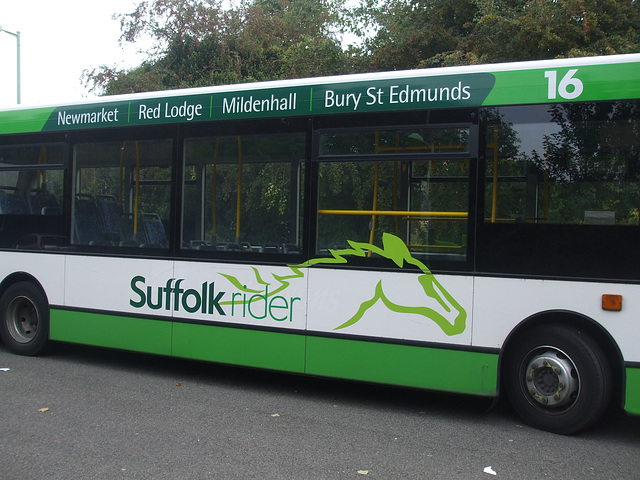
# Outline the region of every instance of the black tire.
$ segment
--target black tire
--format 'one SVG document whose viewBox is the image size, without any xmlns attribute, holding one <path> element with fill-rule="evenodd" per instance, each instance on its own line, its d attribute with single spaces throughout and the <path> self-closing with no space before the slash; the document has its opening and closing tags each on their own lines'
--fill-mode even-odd
<svg viewBox="0 0 640 480">
<path fill-rule="evenodd" d="M 44 352 L 49 340 L 49 306 L 45 295 L 40 288 L 32 283 L 25 281 L 10 285 L 0 299 L 0 336 L 5 345 L 10 351 L 22 355 L 36 355 Z"/>
<path fill-rule="evenodd" d="M 545 325 L 526 332 L 510 343 L 502 364 L 504 387 L 511 404 L 524 421 L 533 427 L 560 434 L 574 433 L 591 425 L 598 420 L 608 407 L 612 390 L 612 377 L 609 363 L 600 345 L 586 332 L 576 327 L 557 325 Z"/>
</svg>

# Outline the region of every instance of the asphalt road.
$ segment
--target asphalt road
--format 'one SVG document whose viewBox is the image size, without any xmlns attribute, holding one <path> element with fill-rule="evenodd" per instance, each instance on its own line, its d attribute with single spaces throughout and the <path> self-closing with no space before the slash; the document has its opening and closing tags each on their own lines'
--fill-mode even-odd
<svg viewBox="0 0 640 480">
<path fill-rule="evenodd" d="M 640 419 L 613 412 L 594 428 L 576 436 L 560 436 L 525 427 L 505 404 L 488 411 L 487 400 L 309 378 L 73 346 L 61 346 L 47 356 L 34 358 L 11 355 L 0 343 L 0 480 L 142 479 L 446 479 L 640 479 Z M 484 473 L 488 466 L 497 474 Z"/>
</svg>

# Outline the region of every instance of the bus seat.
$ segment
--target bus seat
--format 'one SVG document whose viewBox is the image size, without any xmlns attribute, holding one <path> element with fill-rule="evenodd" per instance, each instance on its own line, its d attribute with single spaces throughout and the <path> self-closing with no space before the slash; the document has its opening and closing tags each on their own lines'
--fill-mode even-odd
<svg viewBox="0 0 640 480">
<path fill-rule="evenodd" d="M 0 191 L 0 214 L 11 215 L 23 215 L 28 213 L 27 203 L 22 195 L 16 192 L 12 192 Z"/>
<path fill-rule="evenodd" d="M 154 213 L 150 214 L 145 212 L 142 217 L 145 234 L 146 234 L 149 246 L 164 248 L 168 248 L 168 243 L 165 231 L 164 226 L 159 215 Z"/>
<path fill-rule="evenodd" d="M 121 240 L 121 226 L 120 221 L 122 210 L 115 196 L 111 195 L 98 195 L 97 202 L 98 207 L 104 227 L 105 233 L 113 237 L 118 240 Z"/>
<path fill-rule="evenodd" d="M 16 241 L 15 249 L 36 250 L 59 250 L 68 249 L 67 241 L 66 237 L 57 235 L 35 234 L 27 234 Z"/>
<path fill-rule="evenodd" d="M 192 240 L 188 243 L 188 247 L 195 250 L 217 251 L 217 245 L 214 243 L 209 244 L 204 241 L 198 240 Z"/>
<path fill-rule="evenodd" d="M 76 198 L 74 208 L 74 239 L 75 243 L 84 245 L 99 244 L 104 240 L 104 233 L 100 219 L 98 210 L 92 196 L 84 194 L 76 194 Z"/>
<path fill-rule="evenodd" d="M 274 243 L 264 243 L 266 244 L 262 244 L 259 250 L 259 253 L 281 253 L 282 251 L 279 244 Z"/>
<path fill-rule="evenodd" d="M 44 208 L 58 208 L 58 204 L 53 194 L 49 193 L 46 189 L 38 188 L 28 190 L 27 197 L 29 206 L 31 213 L 37 215 L 44 214 Z M 54 213 L 46 213 L 50 215 Z"/>
<path fill-rule="evenodd" d="M 253 250 L 251 244 L 247 242 L 242 242 L 238 243 L 234 242 L 235 243 L 230 243 L 225 246 L 224 251 L 243 252 L 252 252 Z"/>
<path fill-rule="evenodd" d="M 139 247 L 148 242 L 139 218 L 138 221 L 138 227 L 136 233 L 134 233 L 134 213 L 122 213 L 119 220 L 121 236 L 120 246 L 134 246 Z"/>
<path fill-rule="evenodd" d="M 294 244 L 284 244 L 283 243 L 282 248 L 283 253 L 288 254 L 298 254 L 302 253 L 300 247 Z"/>
<path fill-rule="evenodd" d="M 46 207 L 42 207 L 41 212 L 42 215 L 49 215 L 53 216 L 57 215 L 58 216 L 62 215 L 62 210 L 60 207 L 54 206 L 44 206 Z"/>
</svg>

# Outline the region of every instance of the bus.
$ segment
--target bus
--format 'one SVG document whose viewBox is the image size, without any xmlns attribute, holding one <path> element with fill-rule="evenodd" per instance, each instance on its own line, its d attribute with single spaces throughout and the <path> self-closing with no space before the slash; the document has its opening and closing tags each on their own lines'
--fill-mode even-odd
<svg viewBox="0 0 640 480">
<path fill-rule="evenodd" d="M 7 351 L 35 356 L 57 341 L 292 373 L 493 398 L 505 395 L 526 424 L 561 434 L 574 433 L 595 423 L 608 408 L 618 407 L 632 415 L 640 412 L 640 54 L 455 67 L 266 82 L 107 97 L 68 104 L 0 110 L 0 336 Z"/>
</svg>

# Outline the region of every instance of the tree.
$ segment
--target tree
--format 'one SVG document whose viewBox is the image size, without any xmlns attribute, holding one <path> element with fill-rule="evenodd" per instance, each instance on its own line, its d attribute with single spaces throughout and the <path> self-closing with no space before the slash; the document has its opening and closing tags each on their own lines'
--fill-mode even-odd
<svg viewBox="0 0 640 480">
<path fill-rule="evenodd" d="M 514 2 L 510 1 L 496 2 L 481 0 L 479 7 L 479 15 L 469 45 L 481 61 L 507 61 L 615 54 L 637 52 L 640 45 L 640 6 L 633 0 L 562 0 L 556 1 L 540 0 Z"/>
<path fill-rule="evenodd" d="M 351 12 L 352 28 L 358 34 L 363 35 L 367 32 L 376 31 L 373 35 L 365 39 L 362 51 L 363 56 L 359 65 L 361 69 L 372 70 L 388 70 L 414 68 L 444 52 L 453 52 L 458 50 L 471 33 L 471 26 L 477 12 L 477 7 L 473 1 L 465 0 L 367 0 Z"/>
<path fill-rule="evenodd" d="M 85 73 L 85 82 L 91 89 L 110 94 L 301 77 L 345 73 L 348 69 L 348 56 L 343 52 L 338 38 L 341 4 L 336 0 L 242 0 L 237 7 L 227 10 L 222 9 L 220 0 L 156 0 L 140 3 L 133 13 L 119 15 L 123 42 L 134 42 L 143 36 L 152 38 L 155 45 L 144 64 L 129 71 L 104 66 Z"/>
<path fill-rule="evenodd" d="M 223 9 L 221 0 L 148 0 L 140 3 L 132 13 L 115 15 L 121 22 L 121 41 L 131 43 L 143 37 L 151 38 L 154 44 L 147 59 L 139 66 L 128 71 L 105 66 L 85 72 L 85 82 L 91 89 L 108 94 L 348 73 L 356 71 L 376 71 L 592 55 L 605 55 L 640 51 L 640 2 L 628 0 L 363 0 L 349 9 L 338 0 L 241 0 L 231 9 Z M 344 50 L 339 36 L 347 30 L 358 45 Z"/>
<path fill-rule="evenodd" d="M 640 51 L 640 4 L 634 0 L 367 0 L 352 11 L 353 28 L 355 32 L 374 31 L 364 42 L 361 60 L 358 64 L 361 70 L 386 70 L 479 63 L 486 63 L 593 55 L 605 55 Z"/>
</svg>

